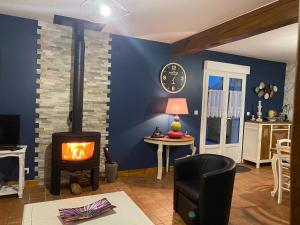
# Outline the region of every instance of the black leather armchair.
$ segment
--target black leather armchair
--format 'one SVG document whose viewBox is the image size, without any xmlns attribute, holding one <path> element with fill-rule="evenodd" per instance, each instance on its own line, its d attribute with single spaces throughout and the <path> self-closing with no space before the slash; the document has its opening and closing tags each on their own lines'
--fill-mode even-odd
<svg viewBox="0 0 300 225">
<path fill-rule="evenodd" d="M 174 169 L 174 209 L 188 225 L 227 225 L 229 220 L 232 196 L 235 176 L 236 166 L 235 162 L 231 159 L 220 155 L 204 154 L 187 157 L 175 160 Z"/>
</svg>

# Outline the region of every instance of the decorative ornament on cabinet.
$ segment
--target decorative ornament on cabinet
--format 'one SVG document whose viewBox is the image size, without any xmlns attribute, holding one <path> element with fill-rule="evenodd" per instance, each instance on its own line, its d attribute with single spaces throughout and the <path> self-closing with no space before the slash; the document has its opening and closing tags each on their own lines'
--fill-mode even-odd
<svg viewBox="0 0 300 225">
<path fill-rule="evenodd" d="M 260 101 L 258 101 L 258 104 L 257 109 L 258 107 L 257 117 L 256 121 L 258 122 L 262 122 L 263 121 L 262 116 L 262 102 Z"/>
</svg>

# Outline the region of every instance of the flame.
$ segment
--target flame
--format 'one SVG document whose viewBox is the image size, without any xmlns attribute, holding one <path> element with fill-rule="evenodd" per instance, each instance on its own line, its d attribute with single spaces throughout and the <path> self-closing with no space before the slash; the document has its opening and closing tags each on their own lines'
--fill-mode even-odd
<svg viewBox="0 0 300 225">
<path fill-rule="evenodd" d="M 93 157 L 94 149 L 94 142 L 81 142 L 79 143 L 62 143 L 62 158 L 63 160 L 72 161 L 76 161 L 85 160 L 89 159 Z"/>
</svg>

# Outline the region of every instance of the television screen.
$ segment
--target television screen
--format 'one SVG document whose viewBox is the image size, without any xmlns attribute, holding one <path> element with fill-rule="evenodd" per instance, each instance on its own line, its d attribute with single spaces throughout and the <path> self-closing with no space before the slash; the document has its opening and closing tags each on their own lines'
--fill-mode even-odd
<svg viewBox="0 0 300 225">
<path fill-rule="evenodd" d="M 20 116 L 18 115 L 0 115 L 0 145 L 17 145 L 19 144 L 20 126 Z"/>
</svg>

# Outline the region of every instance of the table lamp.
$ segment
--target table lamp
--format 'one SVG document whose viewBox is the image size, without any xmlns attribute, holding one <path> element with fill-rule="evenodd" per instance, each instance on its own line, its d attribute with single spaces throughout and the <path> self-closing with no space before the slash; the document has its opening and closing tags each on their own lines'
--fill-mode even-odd
<svg viewBox="0 0 300 225">
<path fill-rule="evenodd" d="M 188 110 L 186 98 L 168 98 L 168 100 L 165 114 L 170 114 L 175 115 L 174 119 L 171 124 L 171 131 L 168 132 L 168 136 L 172 138 L 180 138 L 184 136 L 184 133 L 180 132 L 181 126 L 180 119 L 178 115 L 188 114 Z"/>
</svg>

